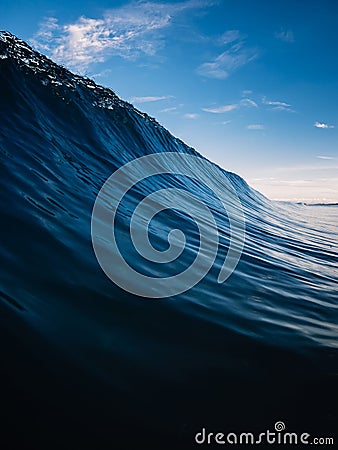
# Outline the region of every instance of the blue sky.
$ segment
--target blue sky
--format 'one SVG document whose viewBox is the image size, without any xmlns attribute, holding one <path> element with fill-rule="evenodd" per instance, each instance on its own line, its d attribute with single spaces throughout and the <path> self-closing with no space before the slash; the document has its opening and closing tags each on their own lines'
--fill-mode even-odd
<svg viewBox="0 0 338 450">
<path fill-rule="evenodd" d="M 0 26 L 32 44 L 37 49 L 76 72 L 92 77 L 99 83 L 111 88 L 122 98 L 154 117 L 174 134 L 226 169 L 238 173 L 252 186 L 272 199 L 312 202 L 338 202 L 338 2 L 334 0 L 312 1 L 240 1 L 214 0 L 152 1 L 44 1 L 2 0 L 0 7 Z"/>
</svg>

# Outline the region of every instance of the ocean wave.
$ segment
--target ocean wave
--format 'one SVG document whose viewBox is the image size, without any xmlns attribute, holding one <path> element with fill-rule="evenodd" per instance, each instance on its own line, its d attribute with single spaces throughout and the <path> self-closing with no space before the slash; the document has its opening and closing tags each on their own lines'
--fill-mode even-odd
<svg viewBox="0 0 338 450">
<path fill-rule="evenodd" d="M 138 422 L 124 403 L 124 399 L 136 398 L 136 408 L 158 427 L 159 433 L 177 436 L 168 424 L 175 424 L 183 437 L 192 432 L 193 424 L 208 418 L 195 401 L 200 392 L 202 407 L 216 408 L 209 418 L 217 423 L 215 415 L 221 412 L 220 399 L 227 398 L 228 387 L 237 386 L 241 400 L 248 393 L 245 386 L 267 386 L 268 395 L 261 395 L 267 411 L 278 411 L 277 407 L 270 408 L 269 396 L 276 386 L 267 379 L 283 379 L 283 396 L 290 400 L 302 383 L 308 386 L 334 386 L 337 371 L 338 247 L 337 231 L 338 209 L 334 207 L 301 205 L 273 202 L 251 188 L 243 179 L 212 164 L 165 129 L 153 119 L 117 97 L 111 90 L 97 85 L 91 80 L 74 75 L 31 49 L 28 45 L 8 33 L 1 33 L 0 40 L 1 129 L 0 133 L 2 225 L 2 274 L 0 302 L 5 333 L 26 344 L 24 352 L 28 362 L 39 357 L 40 345 L 73 371 L 71 379 L 80 373 L 92 381 L 78 389 L 81 394 L 98 379 L 110 399 L 117 398 L 129 425 Z M 193 262 L 200 244 L 199 230 L 181 196 L 175 208 L 163 210 L 152 218 L 148 236 L 157 252 L 168 250 L 170 231 L 175 228 L 185 235 L 185 246 L 178 259 L 159 266 L 138 254 L 130 236 L 130 220 L 137 205 L 152 192 L 171 189 L 188 191 L 205 204 L 214 218 L 218 235 L 218 246 L 213 264 L 191 288 L 161 299 L 144 299 L 117 286 L 101 270 L 92 247 L 91 224 L 94 202 L 107 179 L 125 164 L 147 155 L 158 153 L 188 155 L 195 158 L 196 167 L 190 166 L 191 174 L 200 173 L 197 181 L 182 174 L 173 161 L 169 173 L 149 177 L 135 184 L 116 211 L 118 245 L 135 271 L 158 278 L 171 276 L 186 269 Z M 225 283 L 216 283 L 231 242 L 231 217 L 210 187 L 210 179 L 224 193 L 228 182 L 237 193 L 245 220 L 245 241 L 238 264 Z M 161 426 L 151 405 L 160 405 L 157 396 L 167 388 L 163 397 L 169 405 Z M 238 424 L 245 415 L 231 392 L 228 399 L 232 409 L 232 422 Z M 65 381 L 68 375 L 55 366 L 49 354 L 42 357 L 52 375 Z M 320 415 L 323 426 L 334 422 L 333 411 Z M 136 233 L 144 228 L 142 216 L 134 219 Z M 268 413 L 261 412 L 253 421 L 256 427 Z M 212 380 L 211 395 L 217 406 L 208 400 L 208 380 Z M 177 413 L 174 398 L 179 403 L 180 394 L 184 407 Z M 207 237 L 213 228 L 206 220 L 203 224 Z M 99 402 L 91 397 L 90 402 L 97 407 Z M 66 390 L 63 385 L 61 397 L 65 399 Z M 169 391 L 176 392 L 171 400 Z M 295 424 L 294 410 L 290 414 Z M 215 400 L 218 388 L 220 397 Z"/>
</svg>

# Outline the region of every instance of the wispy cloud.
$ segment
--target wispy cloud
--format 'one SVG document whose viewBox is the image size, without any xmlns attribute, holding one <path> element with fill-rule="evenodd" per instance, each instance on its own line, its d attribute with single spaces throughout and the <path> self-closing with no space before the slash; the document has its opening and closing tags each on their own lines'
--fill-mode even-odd
<svg viewBox="0 0 338 450">
<path fill-rule="evenodd" d="M 212 113 L 216 113 L 216 114 L 229 112 L 242 107 L 253 107 L 258 108 L 257 104 L 254 100 L 247 98 L 241 100 L 237 103 L 230 104 L 214 107 L 202 108 L 203 111 Z"/>
<path fill-rule="evenodd" d="M 290 30 L 281 30 L 277 32 L 276 31 L 274 35 L 276 39 L 286 42 L 291 43 L 295 42 L 294 41 L 294 33 Z"/>
<path fill-rule="evenodd" d="M 40 50 L 45 52 L 49 52 L 51 44 L 57 33 L 59 32 L 60 26 L 57 19 L 53 17 L 46 17 L 40 25 L 38 32 L 34 36 L 30 41 L 34 46 Z"/>
<path fill-rule="evenodd" d="M 249 98 L 244 98 L 246 99 L 242 99 L 240 103 L 245 106 L 252 106 L 256 108 L 258 108 L 258 107 L 257 103 L 253 100 Z"/>
<path fill-rule="evenodd" d="M 280 167 L 275 169 L 276 171 L 281 172 L 303 171 L 330 171 L 338 169 L 338 165 L 334 164 L 335 165 L 310 165 L 298 166 Z"/>
<path fill-rule="evenodd" d="M 250 130 L 262 130 L 264 129 L 264 125 L 260 124 L 251 124 L 247 126 L 247 129 Z"/>
<path fill-rule="evenodd" d="M 220 45 L 226 45 L 235 41 L 242 39 L 241 35 L 239 31 L 240 30 L 229 30 L 225 32 L 218 38 L 217 37 L 216 43 Z"/>
<path fill-rule="evenodd" d="M 276 111 L 283 111 L 290 112 L 294 113 L 296 111 L 290 107 L 279 105 L 281 106 L 276 106 L 271 108 L 271 110 Z"/>
<path fill-rule="evenodd" d="M 92 74 L 91 77 L 95 79 L 96 78 L 104 77 L 111 73 L 113 71 L 110 69 L 104 69 L 103 71 L 96 73 Z"/>
<path fill-rule="evenodd" d="M 187 119 L 197 119 L 199 116 L 199 114 L 193 113 L 187 113 L 186 115 L 185 113 L 183 117 Z"/>
<path fill-rule="evenodd" d="M 131 97 L 130 102 L 134 104 L 139 103 L 155 102 L 169 99 L 174 97 L 169 95 L 168 95 L 166 96 L 151 96 L 135 97 Z"/>
<path fill-rule="evenodd" d="M 277 106 L 290 107 L 291 105 L 287 103 L 279 101 L 270 101 L 265 98 L 264 96 L 262 101 L 264 104 Z"/>
<path fill-rule="evenodd" d="M 267 100 L 266 97 L 263 97 L 262 102 L 265 106 L 266 105 L 270 106 L 270 109 L 276 111 L 280 111 L 295 112 L 291 105 L 285 102 L 281 101 L 275 101 Z"/>
<path fill-rule="evenodd" d="M 141 55 L 155 55 L 164 44 L 163 31 L 173 25 L 175 19 L 178 15 L 190 10 L 204 8 L 207 4 L 207 0 L 188 0 L 178 3 L 163 3 L 152 1 L 135 1 L 117 8 L 106 10 L 100 18 L 90 18 L 82 16 L 72 23 L 60 24 L 56 18 L 52 17 L 46 18 L 40 26 L 39 30 L 30 41 L 35 48 L 42 51 L 56 61 L 81 72 L 85 70 L 94 63 L 102 62 L 113 55 L 131 59 L 136 58 Z"/>
<path fill-rule="evenodd" d="M 319 155 L 318 154 L 317 158 L 327 160 L 334 160 L 338 158 L 336 158 L 331 156 Z"/>
<path fill-rule="evenodd" d="M 258 54 L 257 49 L 248 47 L 247 48 L 245 39 L 239 32 L 238 30 L 229 30 L 217 39 L 217 43 L 229 47 L 223 52 L 210 61 L 202 64 L 197 69 L 197 73 L 202 76 L 219 79 L 224 79 L 237 69 L 247 64 L 257 58 Z"/>
<path fill-rule="evenodd" d="M 202 110 L 206 112 L 218 114 L 232 111 L 233 110 L 238 108 L 240 106 L 237 104 L 228 104 L 230 105 L 226 105 L 210 108 L 202 108 Z"/>
<path fill-rule="evenodd" d="M 165 113 L 172 112 L 177 110 L 177 107 L 175 106 L 173 107 L 171 107 L 165 108 L 159 111 L 161 113 Z"/>
<path fill-rule="evenodd" d="M 315 127 L 318 128 L 324 129 L 335 128 L 334 125 L 330 125 L 325 123 L 323 123 L 316 121 L 314 124 Z"/>
</svg>

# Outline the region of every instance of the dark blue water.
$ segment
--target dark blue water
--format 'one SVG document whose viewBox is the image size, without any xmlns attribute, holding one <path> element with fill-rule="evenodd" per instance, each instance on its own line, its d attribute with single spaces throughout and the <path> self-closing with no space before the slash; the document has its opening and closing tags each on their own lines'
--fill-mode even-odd
<svg viewBox="0 0 338 450">
<path fill-rule="evenodd" d="M 281 419 L 290 431 L 307 432 L 316 436 L 335 436 L 337 426 L 338 356 L 338 206 L 307 206 L 272 202 L 253 190 L 239 176 L 218 169 L 220 186 L 224 176 L 233 184 L 243 206 L 246 224 L 246 239 L 243 253 L 236 270 L 224 284 L 216 282 L 229 242 L 229 220 L 221 211 L 219 202 L 203 184 L 197 185 L 179 176 L 152 177 L 130 192 L 119 214 L 119 237 L 127 252 L 131 249 L 128 220 L 137 203 L 152 190 L 179 187 L 194 191 L 212 210 L 221 235 L 218 254 L 210 272 L 193 288 L 177 296 L 161 299 L 142 299 L 119 288 L 107 278 L 96 260 L 91 241 L 91 216 L 96 196 L 107 178 L 125 163 L 141 156 L 159 152 L 177 152 L 199 156 L 194 150 L 175 138 L 154 120 L 91 81 L 74 75 L 34 52 L 23 42 L 3 32 L 0 37 L 0 61 L 1 255 L 0 319 L 1 329 L 1 407 L 0 438 L 1 448 L 39 449 L 60 448 L 125 449 L 134 448 L 194 448 L 194 434 L 204 427 L 212 431 L 265 431 Z M 174 225 L 186 232 L 187 248 L 176 265 L 167 265 L 168 274 L 190 264 L 198 239 L 196 227 L 183 211 L 162 212 L 152 223 L 154 246 L 160 250 L 168 247 L 168 233 Z M 145 274 L 156 269 L 133 253 L 133 266 Z"/>
</svg>

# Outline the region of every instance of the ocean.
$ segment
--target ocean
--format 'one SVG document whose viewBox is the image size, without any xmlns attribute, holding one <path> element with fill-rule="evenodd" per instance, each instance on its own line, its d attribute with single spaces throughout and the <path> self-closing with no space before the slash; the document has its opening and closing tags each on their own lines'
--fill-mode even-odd
<svg viewBox="0 0 338 450">
<path fill-rule="evenodd" d="M 338 206 L 296 204 L 271 201 L 250 187 L 242 178 L 215 165 L 170 133 L 155 120 L 117 97 L 113 92 L 50 61 L 10 33 L 0 33 L 0 117 L 2 270 L 0 291 L 1 357 L 0 373 L 1 399 L 0 444 L 2 449 L 131 449 L 138 448 L 161 449 L 220 448 L 214 434 L 277 431 L 277 422 L 283 423 L 286 431 L 336 439 L 338 415 Z M 118 170 L 146 155 L 161 168 L 146 174 L 141 169 L 118 207 L 114 208 L 117 246 L 129 261 L 130 273 L 122 270 L 120 256 L 111 264 L 111 278 L 106 274 L 95 248 L 95 238 L 102 251 L 110 246 L 101 236 L 102 217 L 92 216 L 95 202 L 105 182 Z M 160 198 L 152 198 L 159 213 L 149 212 L 149 240 L 156 255 L 185 244 L 176 258 L 164 264 L 138 253 L 130 233 L 131 219 L 137 241 L 144 236 L 144 216 L 132 213 L 152 192 L 167 192 L 164 207 Z M 217 282 L 236 227 L 216 192 L 240 206 L 246 238 L 237 242 L 237 258 L 226 281 Z M 188 269 L 194 262 L 202 241 L 200 230 L 204 230 L 204 256 L 194 267 L 191 286 L 181 279 L 167 290 L 167 280 Z M 191 194 L 207 207 L 214 221 L 199 213 L 198 206 L 191 201 Z M 213 433 L 209 443 L 195 441 L 203 438 L 203 432 Z M 113 186 L 110 196 L 118 195 L 119 186 Z M 139 282 L 136 273 L 150 280 Z M 216 229 L 218 238 L 216 247 L 213 238 Z M 208 252 L 214 250 L 212 262 Z M 113 248 L 109 257 L 117 254 Z"/>
</svg>

